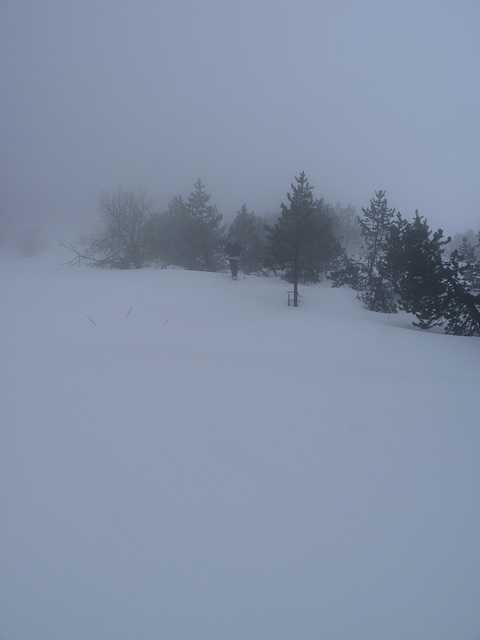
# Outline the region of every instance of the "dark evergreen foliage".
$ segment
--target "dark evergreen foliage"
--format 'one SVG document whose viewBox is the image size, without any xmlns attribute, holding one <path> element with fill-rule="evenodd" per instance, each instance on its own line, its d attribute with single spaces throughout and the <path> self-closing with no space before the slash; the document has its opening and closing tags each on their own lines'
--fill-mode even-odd
<svg viewBox="0 0 480 640">
<path fill-rule="evenodd" d="M 329 278 L 331 279 L 333 287 L 349 286 L 351 288 L 357 291 L 361 290 L 365 281 L 365 274 L 366 274 L 363 263 L 355 256 L 351 256 L 344 252 L 342 252 L 337 259 L 333 262 L 331 271 L 329 273 Z"/>
<path fill-rule="evenodd" d="M 445 323 L 441 312 L 440 301 L 446 294 L 443 276 L 443 265 L 442 254 L 449 240 L 443 240 L 443 233 L 440 229 L 432 235 L 426 220 L 416 211 L 414 221 L 410 223 L 404 220 L 399 213 L 390 233 L 391 241 L 386 260 L 391 274 L 400 297 L 399 306 L 403 309 L 416 315 L 419 323 L 413 323 L 422 328 L 428 328 Z"/>
<path fill-rule="evenodd" d="M 480 292 L 475 284 L 475 279 L 472 275 L 478 267 L 469 268 L 469 263 L 461 263 L 459 254 L 454 252 L 449 262 L 443 259 L 443 254 L 450 238 L 444 240 L 442 229 L 432 233 L 427 222 L 417 211 L 413 223 L 405 222 L 399 215 L 390 235 L 392 240 L 386 259 L 390 271 L 394 276 L 396 289 L 399 295 L 399 307 L 416 315 L 418 321 L 413 324 L 423 329 L 445 325 L 445 332 L 457 335 L 480 335 Z"/>
<path fill-rule="evenodd" d="M 340 251 L 340 246 L 333 233 L 333 223 L 322 202 L 313 200 L 313 188 L 309 183 L 303 171 L 295 180 L 296 184 L 291 184 L 292 192 L 287 194 L 289 205 L 281 203 L 281 215 L 273 227 L 267 227 L 268 241 L 268 252 L 266 266 L 276 271 L 281 271 L 284 278 L 293 284 L 293 304 L 298 307 L 298 282 L 319 282 L 321 276 Z"/>
<path fill-rule="evenodd" d="M 375 198 L 371 199 L 369 208 L 362 208 L 363 216 L 360 220 L 361 234 L 363 241 L 363 264 L 361 271 L 365 273 L 361 296 L 368 309 L 373 311 L 391 313 L 396 311 L 391 284 L 389 280 L 385 262 L 385 253 L 387 248 L 389 228 L 396 210 L 388 207 L 388 203 L 383 190 L 379 190 L 375 192 Z"/>
<path fill-rule="evenodd" d="M 379 263 L 385 252 L 387 245 L 388 230 L 394 216 L 395 210 L 388 207 L 388 202 L 385 196 L 385 191 L 379 190 L 375 192 L 375 198 L 371 199 L 369 208 L 362 208 L 363 216 L 360 220 L 361 234 L 363 241 L 363 247 L 365 258 L 367 265 L 367 286 L 375 275 L 375 273 L 378 269 Z"/>
<path fill-rule="evenodd" d="M 313 232 L 310 242 L 306 243 L 304 266 L 301 275 L 301 281 L 305 284 L 309 282 L 315 283 L 320 282 L 334 261 L 341 254 L 341 245 L 335 232 L 335 228 L 332 210 L 329 206 L 324 204 L 322 199 L 314 201 L 315 209 L 312 228 Z"/>
<path fill-rule="evenodd" d="M 331 274 L 334 286 L 348 285 L 357 290 L 368 309 L 373 311 L 391 313 L 396 311 L 393 288 L 385 260 L 385 256 L 388 245 L 389 231 L 394 213 L 394 209 L 388 207 L 388 202 L 385 196 L 385 191 L 379 190 L 375 192 L 375 198 L 371 199 L 369 208 L 362 208 L 363 218 L 359 218 L 360 232 L 363 242 L 359 256 L 349 256 L 344 252 Z"/>
<path fill-rule="evenodd" d="M 452 257 L 446 268 L 445 276 L 450 294 L 445 301 L 443 313 L 447 322 L 446 333 L 468 336 L 480 336 L 480 264 L 473 265 L 459 263 L 456 258 Z"/>
<path fill-rule="evenodd" d="M 221 267 L 223 260 L 223 230 L 219 227 L 223 217 L 218 211 L 215 205 L 208 204 L 211 196 L 207 194 L 202 182 L 199 178 L 194 185 L 195 189 L 190 194 L 185 204 L 186 216 L 186 239 L 188 256 L 187 257 L 187 268 L 192 270 L 209 271 L 216 271 Z"/>
<path fill-rule="evenodd" d="M 389 283 L 379 269 L 379 273 L 375 273 L 370 276 L 368 286 L 361 292 L 361 297 L 369 310 L 377 312 L 388 313 L 394 313 L 397 311 L 397 307 L 394 297 L 394 293 Z"/>
<path fill-rule="evenodd" d="M 209 205 L 210 195 L 205 192 L 204 186 L 200 179 L 194 185 L 195 189 L 191 193 L 186 201 L 180 196 L 175 196 L 169 204 L 167 210 L 161 215 L 157 214 L 150 216 L 144 232 L 144 242 L 150 259 L 165 266 L 170 265 L 177 265 L 193 270 L 216 271 L 221 268 L 223 257 L 223 230 L 220 226 L 222 216 L 214 205 Z"/>
<path fill-rule="evenodd" d="M 167 209 L 164 213 L 152 215 L 145 226 L 144 239 L 146 249 L 149 259 L 164 267 L 170 265 L 187 266 L 188 261 L 187 230 L 187 215 L 185 203 L 181 196 L 175 196 L 168 205 Z"/>
<path fill-rule="evenodd" d="M 262 272 L 264 262 L 266 255 L 266 238 L 265 225 L 261 217 L 247 210 L 246 204 L 243 204 L 229 228 L 229 234 L 235 236 L 242 247 L 241 264 L 242 271 L 247 274 L 257 274 Z"/>
</svg>

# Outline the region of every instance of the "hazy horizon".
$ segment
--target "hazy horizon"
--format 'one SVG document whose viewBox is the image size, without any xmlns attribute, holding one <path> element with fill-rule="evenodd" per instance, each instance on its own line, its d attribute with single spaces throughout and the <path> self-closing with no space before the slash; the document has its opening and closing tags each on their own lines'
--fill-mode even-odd
<svg viewBox="0 0 480 640">
<path fill-rule="evenodd" d="M 480 161 L 480 38 L 480 4 L 474 0 L 386 3 L 381 0 L 289 3 L 246 0 L 241 3 L 175 0 L 129 2 L 104 0 L 91 4 L 50 0 L 36 4 L 5 0 L 0 5 L 0 74 L 2 91 L 0 201 L 3 223 L 53 224 L 82 227 L 97 222 L 99 194 L 122 188 L 145 189 L 161 211 L 176 194 L 188 196 L 199 176 L 226 220 L 232 219 L 243 203 L 257 214 L 278 211 L 294 179 L 303 169 L 314 187 L 314 195 L 328 202 L 354 205 L 359 213 L 378 189 L 385 189 L 389 204 L 410 220 L 417 208 L 433 228 L 441 227 L 449 234 L 480 229 L 480 213 L 476 198 Z"/>
</svg>

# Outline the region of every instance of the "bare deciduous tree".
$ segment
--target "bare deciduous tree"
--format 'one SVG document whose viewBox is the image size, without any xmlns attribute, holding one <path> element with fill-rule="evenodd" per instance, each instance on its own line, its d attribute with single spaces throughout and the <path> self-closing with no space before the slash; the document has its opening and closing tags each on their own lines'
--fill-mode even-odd
<svg viewBox="0 0 480 640">
<path fill-rule="evenodd" d="M 77 245 L 70 243 L 61 242 L 61 244 L 74 253 L 75 257 L 71 260 L 72 264 L 82 260 L 100 267 L 127 269 L 144 267 L 144 253 L 142 233 L 153 206 L 151 201 L 143 191 L 126 191 L 120 188 L 112 195 L 105 193 L 100 198 L 101 217 L 104 225 L 100 231 L 81 236 Z"/>
</svg>

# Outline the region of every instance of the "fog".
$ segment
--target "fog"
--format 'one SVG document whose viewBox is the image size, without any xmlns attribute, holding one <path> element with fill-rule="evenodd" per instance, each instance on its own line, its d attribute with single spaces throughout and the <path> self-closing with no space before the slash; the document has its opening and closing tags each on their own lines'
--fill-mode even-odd
<svg viewBox="0 0 480 640">
<path fill-rule="evenodd" d="M 144 188 L 161 211 L 175 194 L 188 195 L 199 176 L 226 219 L 231 219 L 244 202 L 258 215 L 277 210 L 296 175 L 305 170 L 317 196 L 331 202 L 353 203 L 359 213 L 378 189 L 386 189 L 389 203 L 409 219 L 417 208 L 430 224 L 452 234 L 480 227 L 477 192 L 480 163 L 480 3 L 470 0 L 390 3 L 382 0 L 301 0 L 297 2 L 251 0 L 235 3 L 212 0 L 112 1 L 83 2 L 4 0 L 0 3 L 1 143 L 0 188 L 2 227 L 55 224 L 83 229 L 97 219 L 99 194 L 122 188 Z"/>
</svg>

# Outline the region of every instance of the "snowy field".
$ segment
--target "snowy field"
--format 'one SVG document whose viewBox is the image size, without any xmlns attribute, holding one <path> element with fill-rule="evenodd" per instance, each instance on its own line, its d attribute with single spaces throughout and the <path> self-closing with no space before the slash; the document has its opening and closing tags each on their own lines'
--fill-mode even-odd
<svg viewBox="0 0 480 640">
<path fill-rule="evenodd" d="M 289 285 L 277 279 L 246 277 L 234 282 L 225 275 L 154 269 L 122 272 L 63 266 L 69 255 L 57 248 L 32 259 L 0 256 L 1 322 L 0 639 L 12 640 L 478 640 L 480 630 L 480 339 L 417 331 L 406 314 L 382 315 L 366 311 L 350 289 L 331 289 L 328 284 L 301 288 L 302 304 L 297 310 L 285 304 Z"/>
</svg>

